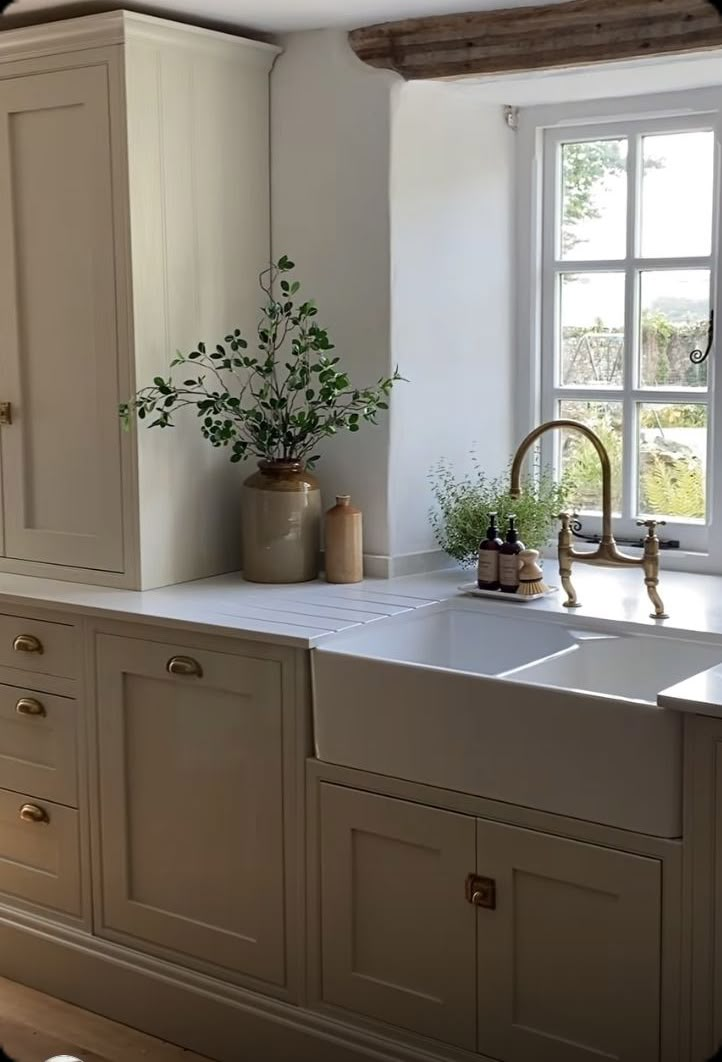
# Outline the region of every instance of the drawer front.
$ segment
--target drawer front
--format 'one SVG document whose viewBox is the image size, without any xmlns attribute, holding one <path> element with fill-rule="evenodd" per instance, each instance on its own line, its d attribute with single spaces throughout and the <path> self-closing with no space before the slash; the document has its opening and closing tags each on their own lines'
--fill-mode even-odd
<svg viewBox="0 0 722 1062">
<path fill-rule="evenodd" d="M 79 631 L 71 625 L 30 619 L 12 615 L 0 615 L 0 666 L 15 668 L 28 672 L 75 679 L 79 671 Z"/>
<path fill-rule="evenodd" d="M 0 684 L 0 784 L 3 788 L 23 793 L 32 793 L 36 797 L 72 806 L 78 805 L 77 757 L 77 708 L 74 700 L 17 687 Z"/>
<path fill-rule="evenodd" d="M 21 794 L 0 790 L 0 891 L 9 897 L 75 916 L 81 915 L 81 890 L 79 814 L 76 810 Z"/>
</svg>

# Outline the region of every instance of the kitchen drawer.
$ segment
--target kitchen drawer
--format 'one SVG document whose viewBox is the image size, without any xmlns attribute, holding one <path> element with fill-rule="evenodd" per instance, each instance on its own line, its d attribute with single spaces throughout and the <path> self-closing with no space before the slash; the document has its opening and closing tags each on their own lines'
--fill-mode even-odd
<svg viewBox="0 0 722 1062">
<path fill-rule="evenodd" d="M 0 790 L 0 892 L 17 899 L 74 916 L 81 915 L 81 890 L 79 814 L 76 810 L 21 794 Z"/>
<path fill-rule="evenodd" d="M 77 627 L 66 624 L 36 620 L 10 615 L 0 615 L 0 666 L 22 669 L 23 671 L 75 679 L 79 671 L 79 639 Z"/>
<path fill-rule="evenodd" d="M 0 685 L 0 785 L 7 790 L 30 793 L 39 798 L 77 807 L 78 793 L 77 766 L 77 708 L 74 700 L 7 685 Z"/>
</svg>

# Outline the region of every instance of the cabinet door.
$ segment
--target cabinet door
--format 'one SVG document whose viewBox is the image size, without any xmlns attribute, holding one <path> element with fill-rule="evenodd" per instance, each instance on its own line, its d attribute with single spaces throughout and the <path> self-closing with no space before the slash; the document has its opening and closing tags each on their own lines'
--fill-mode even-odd
<svg viewBox="0 0 722 1062">
<path fill-rule="evenodd" d="M 278 984 L 285 984 L 281 665 L 273 662 L 100 634 L 97 641 L 102 873 L 102 932 L 130 939 L 134 947 L 146 946 Z M 169 674 L 168 663 L 176 658 L 194 658 L 203 676 Z"/>
<path fill-rule="evenodd" d="M 686 716 L 685 724 L 685 857 L 691 889 L 688 912 L 691 942 L 691 1060 L 697 1062 L 712 1057 L 722 1043 L 722 718 Z"/>
<path fill-rule="evenodd" d="M 0 428 L 5 555 L 10 558 L 113 571 L 123 570 L 120 451 L 117 381 L 118 365 L 108 81 L 104 65 L 0 80 L 0 402 L 11 402 L 11 423 Z"/>
<path fill-rule="evenodd" d="M 478 909 L 479 1007 L 479 1051 L 505 1062 L 590 1062 L 601 1058 L 623 1062 L 652 1062 L 659 1059 L 661 948 L 661 866 L 659 861 L 491 822 L 479 821 L 477 843 L 478 871 L 496 881 L 496 909 Z"/>
<path fill-rule="evenodd" d="M 464 883 L 475 862 L 475 819 L 325 783 L 321 785 L 322 992 L 324 1001 L 445 1042 L 473 1050 L 475 1045 L 475 954 L 474 911 L 465 900 Z"/>
</svg>

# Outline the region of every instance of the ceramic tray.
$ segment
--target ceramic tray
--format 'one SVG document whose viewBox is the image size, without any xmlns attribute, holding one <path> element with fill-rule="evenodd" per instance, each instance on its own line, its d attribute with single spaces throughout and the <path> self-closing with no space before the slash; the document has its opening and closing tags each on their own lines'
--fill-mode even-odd
<svg viewBox="0 0 722 1062">
<path fill-rule="evenodd" d="M 465 595 L 495 599 L 501 601 L 512 603 L 522 604 L 529 603 L 550 596 L 558 591 L 558 587 L 550 587 L 544 593 L 534 594 L 529 596 L 517 594 L 506 593 L 496 590 L 486 590 L 478 588 L 477 583 L 468 583 L 458 587 L 459 591 Z"/>
</svg>

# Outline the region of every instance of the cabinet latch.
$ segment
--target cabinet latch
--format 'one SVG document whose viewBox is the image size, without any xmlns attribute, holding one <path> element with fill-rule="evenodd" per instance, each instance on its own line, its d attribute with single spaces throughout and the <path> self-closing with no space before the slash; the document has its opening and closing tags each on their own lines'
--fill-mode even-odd
<svg viewBox="0 0 722 1062">
<path fill-rule="evenodd" d="M 465 891 L 467 901 L 474 906 L 492 910 L 496 910 L 496 880 L 487 877 L 483 877 L 471 874 L 467 877 Z"/>
<path fill-rule="evenodd" d="M 11 425 L 12 421 L 12 408 L 10 402 L 0 402 L 0 425 Z"/>
</svg>

